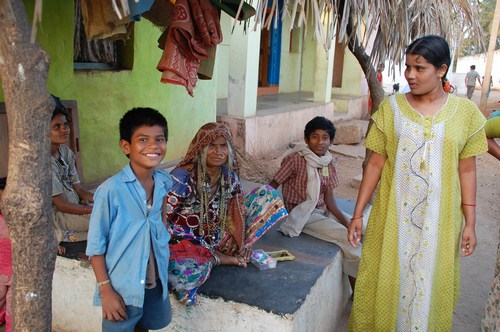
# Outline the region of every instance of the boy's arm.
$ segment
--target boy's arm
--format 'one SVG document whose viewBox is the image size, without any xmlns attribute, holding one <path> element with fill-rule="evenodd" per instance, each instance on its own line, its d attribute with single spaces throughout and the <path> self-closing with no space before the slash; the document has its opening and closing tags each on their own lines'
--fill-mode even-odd
<svg viewBox="0 0 500 332">
<path fill-rule="evenodd" d="M 349 227 L 349 223 L 342 212 L 341 212 L 336 203 L 333 192 L 333 189 L 331 189 L 326 191 L 325 196 L 325 202 L 329 211 L 336 217 L 338 221 L 344 225 L 347 229 Z"/>
<path fill-rule="evenodd" d="M 296 154 L 291 154 L 283 159 L 280 167 L 273 177 L 273 180 L 268 184 L 276 190 L 282 184 L 286 182 L 291 178 L 295 176 L 297 172 L 297 165 L 298 161 L 301 157 Z"/>
<path fill-rule="evenodd" d="M 273 179 L 269 184 L 269 185 L 275 189 L 279 189 L 278 188 L 280 185 L 277 181 Z"/>
<path fill-rule="evenodd" d="M 58 211 L 65 213 L 80 215 L 83 215 L 92 213 L 92 206 L 72 203 L 67 201 L 64 195 L 65 194 L 58 194 L 60 195 L 52 196 L 52 202 Z"/>
<path fill-rule="evenodd" d="M 102 310 L 103 318 L 112 321 L 120 321 L 128 319 L 126 312 L 125 304 L 121 296 L 113 288 L 111 282 L 109 282 L 109 278 L 106 267 L 105 258 L 104 254 L 90 257 L 90 261 L 93 268 L 101 297 L 102 303 Z"/>
<path fill-rule="evenodd" d="M 77 184 L 73 184 L 72 186 L 75 191 L 79 196 L 81 200 L 85 200 L 91 203 L 95 202 L 94 201 L 94 195 L 93 193 L 88 191 L 82 187 L 79 183 L 75 183 Z"/>
</svg>

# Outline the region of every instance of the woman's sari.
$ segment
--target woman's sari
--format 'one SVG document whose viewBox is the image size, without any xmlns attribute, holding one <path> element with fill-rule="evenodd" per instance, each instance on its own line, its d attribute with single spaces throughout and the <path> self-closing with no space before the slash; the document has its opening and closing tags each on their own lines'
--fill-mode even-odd
<svg viewBox="0 0 500 332">
<path fill-rule="evenodd" d="M 231 143 L 231 135 L 229 130 L 224 124 L 210 123 L 203 126 L 192 141 L 185 158 L 171 173 L 175 183 L 163 201 L 167 227 L 172 235 L 170 246 L 169 279 L 172 288 L 181 302 L 187 305 L 195 305 L 197 290 L 208 278 L 213 267 L 212 255 L 215 251 L 234 256 L 249 248 L 277 222 L 288 215 L 281 199 L 272 187 L 265 185 L 255 189 L 243 198 L 236 170 L 236 164 L 221 167 L 221 175 L 226 186 L 220 186 L 208 203 L 208 211 L 204 211 L 206 218 L 200 217 L 204 206 L 200 199 L 197 169 L 194 165 L 189 172 L 182 166 L 191 164 L 196 165 L 196 158 L 202 149 L 217 138 L 222 136 Z M 221 218 L 219 208 L 227 212 Z"/>
</svg>

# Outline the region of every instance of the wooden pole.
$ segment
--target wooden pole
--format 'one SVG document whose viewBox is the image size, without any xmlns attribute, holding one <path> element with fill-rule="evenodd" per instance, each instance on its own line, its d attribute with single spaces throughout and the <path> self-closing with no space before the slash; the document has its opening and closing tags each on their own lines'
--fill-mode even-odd
<svg viewBox="0 0 500 332">
<path fill-rule="evenodd" d="M 488 93 L 489 88 L 491 79 L 491 73 L 494 54 L 496 43 L 497 36 L 500 22 L 500 0 L 497 0 L 491 31 L 488 51 L 487 56 L 486 66 L 483 80 L 482 91 L 479 108 L 484 115 L 487 116 L 486 112 Z"/>
</svg>

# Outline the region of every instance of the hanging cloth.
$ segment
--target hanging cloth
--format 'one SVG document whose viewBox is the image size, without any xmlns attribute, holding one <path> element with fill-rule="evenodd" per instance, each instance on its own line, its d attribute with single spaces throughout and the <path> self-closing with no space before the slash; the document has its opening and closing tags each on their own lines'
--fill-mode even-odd
<svg viewBox="0 0 500 332">
<path fill-rule="evenodd" d="M 222 41 L 222 34 L 219 19 L 219 11 L 210 1 L 202 0 L 177 0 L 173 11 L 171 24 L 166 32 L 166 40 L 163 54 L 157 67 L 158 70 L 163 72 L 161 82 L 183 85 L 191 96 L 193 96 L 193 90 L 196 85 L 199 74 L 203 78 L 211 78 L 211 74 L 210 69 L 200 74 L 199 71 L 201 61 L 215 58 L 215 46 Z"/>
</svg>

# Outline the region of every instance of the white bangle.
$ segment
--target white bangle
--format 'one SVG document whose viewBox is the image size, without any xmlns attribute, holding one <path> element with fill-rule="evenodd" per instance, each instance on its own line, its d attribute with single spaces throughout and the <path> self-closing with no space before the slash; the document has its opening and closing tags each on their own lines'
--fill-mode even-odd
<svg viewBox="0 0 500 332">
<path fill-rule="evenodd" d="M 97 283 L 97 286 L 100 287 L 109 283 L 110 283 L 110 279 L 107 279 L 103 281 Z"/>
<path fill-rule="evenodd" d="M 214 266 L 220 265 L 220 257 L 214 252 L 212 256 L 214 259 L 213 267 Z"/>
</svg>

